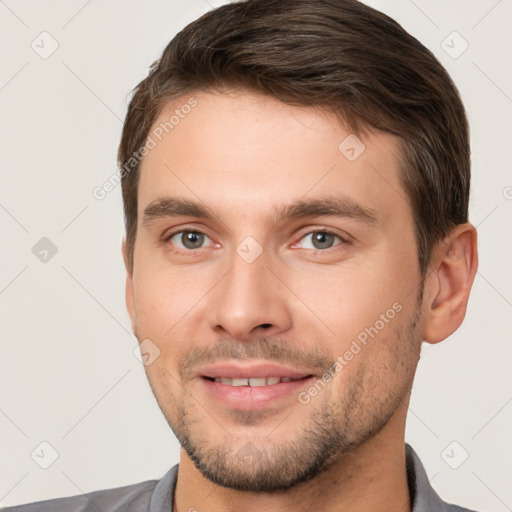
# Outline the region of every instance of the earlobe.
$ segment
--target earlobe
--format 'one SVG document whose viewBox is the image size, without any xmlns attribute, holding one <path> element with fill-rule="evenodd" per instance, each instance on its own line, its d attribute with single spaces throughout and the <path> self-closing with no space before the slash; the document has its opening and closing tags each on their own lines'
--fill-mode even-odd
<svg viewBox="0 0 512 512">
<path fill-rule="evenodd" d="M 458 225 L 442 243 L 433 257 L 433 263 L 427 278 L 425 302 L 425 319 L 423 339 L 430 343 L 437 343 L 445 339 L 458 329 L 464 318 L 471 289 L 478 266 L 477 239 L 476 229 L 470 223 Z"/>
</svg>

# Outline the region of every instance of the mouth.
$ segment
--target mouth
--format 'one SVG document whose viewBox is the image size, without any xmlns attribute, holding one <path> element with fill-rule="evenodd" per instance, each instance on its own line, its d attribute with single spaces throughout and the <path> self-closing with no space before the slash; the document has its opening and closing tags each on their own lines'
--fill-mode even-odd
<svg viewBox="0 0 512 512">
<path fill-rule="evenodd" d="M 291 382 L 304 379 L 310 376 L 293 378 L 289 377 L 274 377 L 268 376 L 270 377 L 237 378 L 221 377 L 203 377 L 208 380 L 219 383 L 235 387 L 243 386 L 258 387 L 269 386 L 285 382 Z"/>
<path fill-rule="evenodd" d="M 310 372 L 271 363 L 242 364 L 236 363 L 218 364 L 201 368 L 196 375 L 208 397 L 230 409 L 245 410 L 252 410 L 261 409 L 279 404 L 283 405 L 286 400 L 291 403 L 296 402 L 298 392 L 306 386 L 311 384 L 316 377 Z"/>
</svg>

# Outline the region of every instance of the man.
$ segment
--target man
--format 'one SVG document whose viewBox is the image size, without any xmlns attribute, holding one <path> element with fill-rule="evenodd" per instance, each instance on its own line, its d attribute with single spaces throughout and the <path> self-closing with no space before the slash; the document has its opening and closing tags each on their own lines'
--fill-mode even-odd
<svg viewBox="0 0 512 512">
<path fill-rule="evenodd" d="M 388 17 L 354 0 L 254 0 L 227 5 L 208 13 L 178 33 L 135 91 L 126 117 L 119 152 L 127 235 L 122 249 L 127 271 L 126 299 L 134 333 L 141 344 L 148 379 L 161 410 L 182 446 L 180 461 L 160 480 L 7 509 L 11 511 L 189 511 L 282 510 L 449 511 L 466 510 L 443 502 L 431 487 L 417 454 L 403 442 L 408 402 L 422 342 L 437 343 L 451 335 L 462 323 L 477 267 L 476 230 L 468 221 L 470 169 L 467 121 L 460 98 L 447 73 L 429 51 Z"/>
</svg>

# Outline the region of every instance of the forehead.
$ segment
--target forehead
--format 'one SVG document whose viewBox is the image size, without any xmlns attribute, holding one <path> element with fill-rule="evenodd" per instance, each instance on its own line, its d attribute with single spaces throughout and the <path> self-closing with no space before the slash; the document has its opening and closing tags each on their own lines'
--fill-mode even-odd
<svg viewBox="0 0 512 512">
<path fill-rule="evenodd" d="M 247 218 L 304 198 L 320 198 L 339 193 L 386 216 L 393 212 L 405 215 L 412 214 L 399 178 L 399 140 L 395 136 L 379 131 L 368 131 L 357 137 L 331 112 L 314 108 L 290 106 L 270 97 L 244 91 L 233 92 L 198 92 L 175 99 L 164 107 L 150 130 L 148 144 L 151 148 L 141 163 L 139 189 L 139 218 L 147 205 L 164 196 L 189 198 L 207 205 L 216 212 Z"/>
</svg>

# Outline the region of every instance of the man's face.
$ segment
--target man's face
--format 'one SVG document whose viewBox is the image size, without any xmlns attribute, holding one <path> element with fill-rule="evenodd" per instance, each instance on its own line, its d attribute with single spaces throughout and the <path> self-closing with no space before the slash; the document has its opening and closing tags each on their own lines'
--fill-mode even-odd
<svg viewBox="0 0 512 512">
<path fill-rule="evenodd" d="M 197 106 L 184 109 L 188 96 L 168 104 L 155 122 L 153 130 L 179 112 L 168 132 L 142 161 L 138 195 L 138 227 L 134 255 L 134 269 L 127 282 L 127 301 L 135 334 L 151 354 L 146 371 L 158 404 L 187 454 L 205 477 L 222 486 L 258 491 L 284 490 L 321 472 L 359 446 L 390 428 L 403 429 L 407 399 L 419 354 L 423 320 L 417 299 L 421 281 L 411 208 L 399 181 L 398 140 L 389 134 L 374 132 L 361 136 L 365 149 L 332 115 L 309 108 L 294 107 L 249 92 L 227 93 L 193 93 Z M 196 209 L 173 200 L 196 203 Z"/>
</svg>

